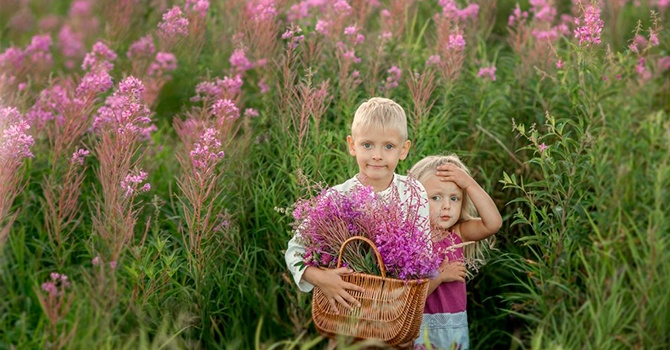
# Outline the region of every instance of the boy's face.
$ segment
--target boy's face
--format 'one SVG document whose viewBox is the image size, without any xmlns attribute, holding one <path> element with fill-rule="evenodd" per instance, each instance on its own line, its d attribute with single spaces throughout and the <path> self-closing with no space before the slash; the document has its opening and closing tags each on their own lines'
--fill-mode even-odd
<svg viewBox="0 0 670 350">
<path fill-rule="evenodd" d="M 427 193 L 429 203 L 430 221 L 432 227 L 436 228 L 449 229 L 457 223 L 460 218 L 461 210 L 463 202 L 463 190 L 455 183 L 450 181 L 446 182 L 441 181 L 438 176 L 433 174 L 428 176 L 422 183 Z"/>
<path fill-rule="evenodd" d="M 406 159 L 411 143 L 409 140 L 404 140 L 399 131 L 392 128 L 385 130 L 379 128 L 371 127 L 363 130 L 357 130 L 347 137 L 347 142 L 349 146 L 349 151 L 351 155 L 355 156 L 359 169 L 359 180 L 365 185 L 372 186 L 376 192 L 385 190 L 391 184 L 398 161 Z"/>
</svg>

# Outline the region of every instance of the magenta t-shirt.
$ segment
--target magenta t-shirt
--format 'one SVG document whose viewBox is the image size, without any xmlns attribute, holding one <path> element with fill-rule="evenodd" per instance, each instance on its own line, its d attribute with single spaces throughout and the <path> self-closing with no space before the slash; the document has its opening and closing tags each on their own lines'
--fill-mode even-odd
<svg viewBox="0 0 670 350">
<path fill-rule="evenodd" d="M 467 305 L 466 286 L 464 282 L 456 281 L 440 284 L 427 298 L 424 310 L 424 314 L 451 313 L 466 311 Z M 434 243 L 434 247 L 438 252 L 451 246 L 462 243 L 461 238 L 452 230 L 445 238 L 438 242 Z M 447 258 L 451 261 L 463 261 L 463 246 L 458 248 L 441 253 L 439 257 L 441 261 Z"/>
</svg>

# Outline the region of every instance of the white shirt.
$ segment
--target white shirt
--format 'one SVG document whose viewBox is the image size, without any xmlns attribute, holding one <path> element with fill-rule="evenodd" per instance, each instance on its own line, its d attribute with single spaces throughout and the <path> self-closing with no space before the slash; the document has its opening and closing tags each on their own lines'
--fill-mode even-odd
<svg viewBox="0 0 670 350">
<path fill-rule="evenodd" d="M 427 194 L 422 184 L 416 180 L 407 181 L 407 176 L 395 174 L 391 185 L 386 189 L 377 193 L 381 196 L 385 197 L 393 195 L 396 188 L 401 201 L 406 204 L 404 208 L 406 211 L 410 203 L 408 202 L 413 191 L 409 191 L 409 186 L 415 185 L 421 197 L 420 199 L 421 203 L 418 207 L 418 216 L 417 221 L 422 225 L 422 231 L 426 233 L 426 238 L 430 241 L 430 232 L 429 211 Z M 304 292 L 309 292 L 313 289 L 313 285 L 303 280 L 302 277 L 306 267 L 296 265 L 303 261 L 302 255 L 305 253 L 305 247 L 299 243 L 297 238 L 301 232 L 296 232 L 288 244 L 288 247 L 285 253 L 285 260 L 290 272 L 292 273 L 294 280 L 300 290 Z M 345 193 L 357 186 L 363 186 L 355 175 L 354 177 L 341 184 L 334 186 L 333 189 L 341 193 Z"/>
</svg>

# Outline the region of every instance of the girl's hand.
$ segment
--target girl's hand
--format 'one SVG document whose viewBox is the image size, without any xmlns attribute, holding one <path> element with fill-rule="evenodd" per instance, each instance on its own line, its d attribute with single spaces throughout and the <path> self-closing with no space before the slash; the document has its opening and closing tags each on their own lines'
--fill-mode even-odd
<svg viewBox="0 0 670 350">
<path fill-rule="evenodd" d="M 463 169 L 452 163 L 447 163 L 437 167 L 436 174 L 442 182 L 454 182 L 458 186 L 465 191 L 467 188 L 473 184 L 476 184 L 475 180 L 463 170 Z"/>
<path fill-rule="evenodd" d="M 445 259 L 439 269 L 439 275 L 443 283 L 456 281 L 465 282 L 466 273 L 467 273 L 465 266 L 463 262 L 457 261 L 449 261 Z"/>
</svg>

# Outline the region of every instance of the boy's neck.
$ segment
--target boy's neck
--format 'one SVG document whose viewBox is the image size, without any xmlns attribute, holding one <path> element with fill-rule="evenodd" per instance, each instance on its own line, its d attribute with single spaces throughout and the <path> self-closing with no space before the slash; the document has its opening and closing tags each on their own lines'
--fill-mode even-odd
<svg viewBox="0 0 670 350">
<path fill-rule="evenodd" d="M 378 184 L 379 181 L 375 181 L 375 183 L 370 183 L 367 178 L 363 178 L 360 173 L 356 175 L 356 177 L 359 182 L 365 186 L 370 186 L 372 187 L 374 192 L 381 192 L 389 188 L 393 182 L 395 178 L 395 172 L 389 181 L 383 184 Z"/>
</svg>

